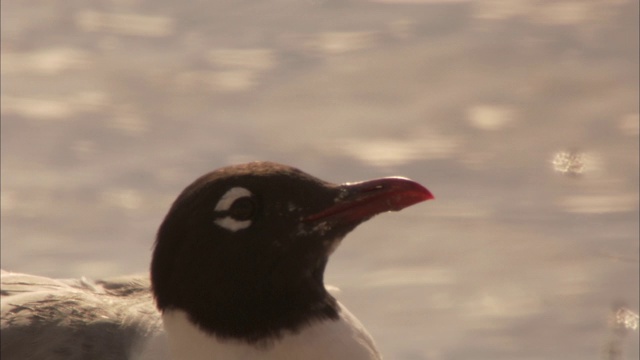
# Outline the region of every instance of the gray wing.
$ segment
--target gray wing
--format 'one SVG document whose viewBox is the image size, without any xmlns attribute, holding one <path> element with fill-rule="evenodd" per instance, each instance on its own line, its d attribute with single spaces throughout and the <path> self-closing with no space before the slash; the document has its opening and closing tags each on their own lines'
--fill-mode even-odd
<svg viewBox="0 0 640 360">
<path fill-rule="evenodd" d="M 131 276 L 95 281 L 90 281 L 84 278 L 61 280 L 2 271 L 1 304 L 1 346 L 0 355 L 3 360 L 113 359 L 122 360 L 159 359 L 168 358 L 161 319 L 152 299 L 148 276 Z"/>
</svg>

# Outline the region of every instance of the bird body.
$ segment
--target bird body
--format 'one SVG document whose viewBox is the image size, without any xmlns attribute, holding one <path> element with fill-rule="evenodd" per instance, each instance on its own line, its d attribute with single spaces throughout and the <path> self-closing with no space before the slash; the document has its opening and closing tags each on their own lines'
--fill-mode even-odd
<svg viewBox="0 0 640 360">
<path fill-rule="evenodd" d="M 433 197 L 429 191 L 415 182 L 402 178 L 386 178 L 356 183 L 334 184 L 323 181 L 292 167 L 268 162 L 256 162 L 222 168 L 200 177 L 179 195 L 159 228 L 152 258 L 150 278 L 145 275 L 102 280 L 57 280 L 21 274 L 2 272 L 2 359 L 135 359 L 203 360 L 208 359 L 294 359 L 373 360 L 381 358 L 372 338 L 357 319 L 326 290 L 323 277 L 329 257 L 346 235 L 358 225 L 381 212 L 398 210 Z"/>
<path fill-rule="evenodd" d="M 54 279 L 38 276 L 2 271 L 1 324 L 0 351 L 2 359 L 29 360 L 56 360 L 105 359 L 158 360 L 169 359 L 168 350 L 161 317 L 154 305 L 148 275 L 135 275 L 95 281 L 88 279 Z"/>
</svg>

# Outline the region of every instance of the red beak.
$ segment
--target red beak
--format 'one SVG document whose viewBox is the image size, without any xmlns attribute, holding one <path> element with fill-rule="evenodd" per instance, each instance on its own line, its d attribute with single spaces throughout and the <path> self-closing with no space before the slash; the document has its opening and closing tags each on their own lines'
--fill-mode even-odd
<svg viewBox="0 0 640 360">
<path fill-rule="evenodd" d="M 336 198 L 334 205 L 307 217 L 302 221 L 333 220 L 344 222 L 353 222 L 364 221 L 379 213 L 390 211 L 397 211 L 426 200 L 435 199 L 430 191 L 418 183 L 408 179 L 399 177 L 385 178 L 355 183 L 349 183 L 338 186 L 342 193 Z"/>
</svg>

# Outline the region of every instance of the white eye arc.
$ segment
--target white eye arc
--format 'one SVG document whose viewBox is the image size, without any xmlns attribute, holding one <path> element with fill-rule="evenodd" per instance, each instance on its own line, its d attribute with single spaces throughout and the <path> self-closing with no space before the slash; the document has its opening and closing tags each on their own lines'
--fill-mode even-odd
<svg viewBox="0 0 640 360">
<path fill-rule="evenodd" d="M 224 211 L 229 210 L 233 203 L 237 200 L 244 197 L 251 197 L 252 193 L 248 190 L 244 188 L 240 187 L 234 187 L 227 191 L 220 199 L 216 205 L 215 211 Z"/>
<path fill-rule="evenodd" d="M 251 220 L 247 220 L 241 221 L 234 219 L 230 216 L 228 216 L 221 218 L 214 219 L 214 223 L 230 231 L 235 232 L 239 230 L 247 228 L 251 225 Z"/>
<path fill-rule="evenodd" d="M 218 212 L 229 210 L 235 201 L 239 199 L 252 196 L 252 193 L 247 189 L 240 187 L 234 187 L 227 191 L 219 200 L 214 210 Z M 239 230 L 247 228 L 251 225 L 251 220 L 237 220 L 230 216 L 225 216 L 214 220 L 214 223 L 230 231 L 235 232 Z"/>
</svg>

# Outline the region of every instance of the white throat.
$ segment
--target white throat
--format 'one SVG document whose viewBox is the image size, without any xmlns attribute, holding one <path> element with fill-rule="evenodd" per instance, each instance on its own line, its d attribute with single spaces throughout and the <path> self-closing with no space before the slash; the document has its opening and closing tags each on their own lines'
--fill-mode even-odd
<svg viewBox="0 0 640 360">
<path fill-rule="evenodd" d="M 370 336 L 356 318 L 340 305 L 340 318 L 336 320 L 329 320 L 313 324 L 303 329 L 298 334 L 288 333 L 278 340 L 271 346 L 264 348 L 255 346 L 239 340 L 220 339 L 214 336 L 207 334 L 191 322 L 185 312 L 180 310 L 165 310 L 163 316 L 164 326 L 169 338 L 169 346 L 173 360 L 209 360 L 214 359 L 237 360 L 249 360 L 253 359 L 268 360 L 306 359 L 311 360 L 331 359 L 338 360 L 377 360 L 381 359 Z"/>
</svg>

